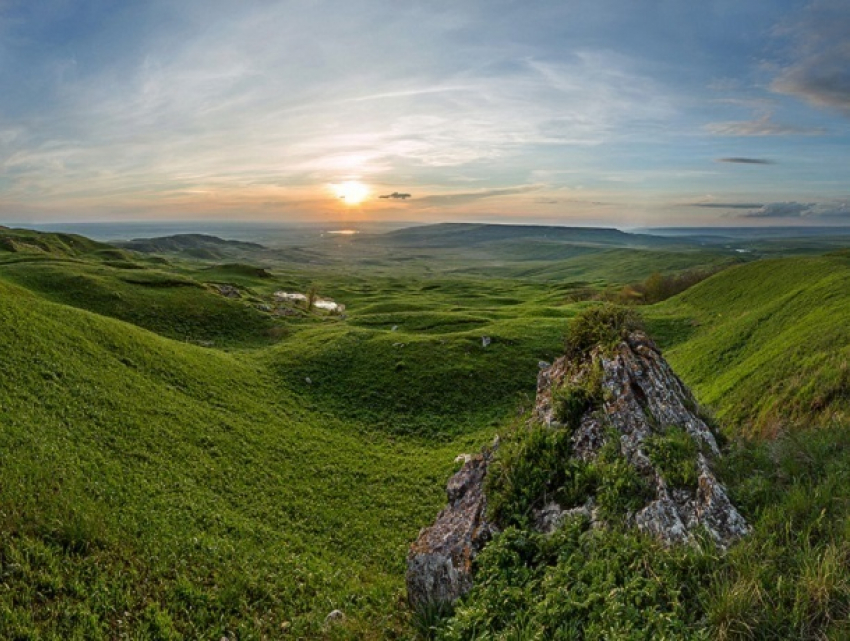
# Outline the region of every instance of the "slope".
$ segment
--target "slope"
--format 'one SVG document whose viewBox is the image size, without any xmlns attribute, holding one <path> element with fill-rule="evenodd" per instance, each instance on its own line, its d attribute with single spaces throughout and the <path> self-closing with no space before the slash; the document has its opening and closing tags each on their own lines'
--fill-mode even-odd
<svg viewBox="0 0 850 641">
<path fill-rule="evenodd" d="M 233 266 L 224 266 L 217 272 L 191 274 L 181 273 L 161 258 L 146 256 L 73 235 L 2 229 L 0 233 L 0 277 L 54 301 L 124 320 L 171 338 L 222 345 L 266 345 L 280 334 L 279 323 L 256 308 L 224 297 L 200 281 L 225 277 L 225 282 L 233 280 Z"/>
<path fill-rule="evenodd" d="M 685 381 L 694 387 L 701 402 L 713 406 L 722 422 L 769 434 L 795 422 L 819 424 L 847 417 L 850 399 L 850 252 L 840 252 L 816 258 L 789 258 L 760 261 L 726 270 L 655 308 L 649 315 L 658 335 L 667 337 L 668 358 Z"/>
<path fill-rule="evenodd" d="M 362 427 L 313 411 L 275 377 L 251 360 L 171 341 L 122 322 L 44 300 L 15 286 L 0 283 L 0 448 L 4 452 L 0 480 L 0 635 L 4 638 L 167 638 L 276 637 L 284 629 L 301 636 L 321 636 L 323 615 L 338 606 L 348 614 L 346 626 L 326 635 L 386 634 L 405 616 L 397 609 L 405 544 L 441 502 L 440 486 L 461 443 L 426 449 L 405 441 L 362 437 Z"/>
</svg>

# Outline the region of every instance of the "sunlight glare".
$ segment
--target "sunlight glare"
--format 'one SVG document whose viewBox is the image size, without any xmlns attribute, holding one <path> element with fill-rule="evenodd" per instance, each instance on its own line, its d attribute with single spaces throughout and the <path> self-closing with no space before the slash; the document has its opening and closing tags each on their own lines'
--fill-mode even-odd
<svg viewBox="0 0 850 641">
<path fill-rule="evenodd" d="M 361 182 L 352 180 L 341 183 L 330 185 L 337 197 L 342 200 L 348 205 L 356 205 L 362 203 L 368 196 L 370 192 L 369 188 Z"/>
</svg>

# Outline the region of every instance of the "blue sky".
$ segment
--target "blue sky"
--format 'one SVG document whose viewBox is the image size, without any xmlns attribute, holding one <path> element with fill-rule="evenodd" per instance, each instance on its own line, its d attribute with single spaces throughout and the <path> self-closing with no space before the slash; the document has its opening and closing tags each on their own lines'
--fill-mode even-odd
<svg viewBox="0 0 850 641">
<path fill-rule="evenodd" d="M 462 0 L 221 2 L 213 0 L 0 1 L 0 221 L 189 219 L 260 220 L 491 220 L 630 227 L 652 225 L 850 224 L 850 4 L 845 0 L 806 2 L 755 2 Z M 410 198 L 379 198 L 397 192 Z"/>
</svg>

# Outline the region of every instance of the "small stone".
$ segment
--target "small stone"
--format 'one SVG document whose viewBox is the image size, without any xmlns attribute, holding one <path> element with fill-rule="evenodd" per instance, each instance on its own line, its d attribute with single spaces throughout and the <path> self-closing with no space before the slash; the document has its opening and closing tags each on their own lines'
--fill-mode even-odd
<svg viewBox="0 0 850 641">
<path fill-rule="evenodd" d="M 398 330 L 398 326 L 397 325 L 393 325 L 391 329 L 392 332 L 394 332 Z"/>
<path fill-rule="evenodd" d="M 538 368 L 542 370 L 542 369 L 546 369 L 550 367 L 552 365 L 548 362 L 542 360 L 538 362 Z"/>
<path fill-rule="evenodd" d="M 491 343 L 491 338 L 488 336 L 483 336 L 482 339 L 482 347 L 484 348 L 488 347 Z"/>
<path fill-rule="evenodd" d="M 345 620 L 345 616 L 343 612 L 339 609 L 335 609 L 328 614 L 325 619 L 325 624 L 340 623 Z"/>
<path fill-rule="evenodd" d="M 305 377 L 305 382 L 308 384 L 312 384 L 312 381 L 310 377 Z"/>
</svg>

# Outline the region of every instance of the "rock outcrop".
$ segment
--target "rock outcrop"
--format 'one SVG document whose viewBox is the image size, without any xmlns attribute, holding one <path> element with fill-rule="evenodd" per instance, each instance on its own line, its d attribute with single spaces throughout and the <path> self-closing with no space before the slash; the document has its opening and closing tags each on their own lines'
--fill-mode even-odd
<svg viewBox="0 0 850 641">
<path fill-rule="evenodd" d="M 411 547 L 408 555 L 407 585 L 409 602 L 414 607 L 433 602 L 452 602 L 469 590 L 472 585 L 472 560 L 495 532 L 495 526 L 486 520 L 486 499 L 483 487 L 491 452 L 486 450 L 481 454 L 469 457 L 458 472 L 452 476 L 447 485 L 447 495 L 449 503 L 439 514 L 433 525 L 420 531 L 418 539 Z"/>
<path fill-rule="evenodd" d="M 699 529 L 704 529 L 721 548 L 749 532 L 748 524 L 732 504 L 711 468 L 710 459 L 720 454 L 714 434 L 698 413 L 698 406 L 691 393 L 671 369 L 656 346 L 643 332 L 633 331 L 610 352 L 599 348 L 578 362 L 563 357 L 539 373 L 535 419 L 556 429 L 562 426 L 557 419 L 555 398 L 560 388 L 585 385 L 591 377 L 596 377 L 601 388 L 601 408 L 583 413 L 572 437 L 574 455 L 586 461 L 593 461 L 612 433 L 619 439 L 619 448 L 626 461 L 651 483 L 654 497 L 628 519 L 640 529 L 655 536 L 667 544 L 688 542 Z M 647 446 L 651 439 L 672 429 L 683 429 L 696 445 L 696 485 L 690 488 L 673 487 L 660 469 L 651 462 Z"/>
<path fill-rule="evenodd" d="M 711 460 L 720 454 L 716 438 L 699 413 L 695 399 L 663 358 L 655 344 L 641 331 L 632 331 L 612 349 L 598 348 L 578 359 L 562 357 L 540 371 L 533 421 L 554 429 L 571 429 L 571 457 L 593 464 L 607 444 L 616 443 L 615 448 L 649 488 L 644 506 L 625 515 L 626 522 L 670 545 L 691 541 L 698 531 L 705 531 L 721 549 L 749 531 L 749 526 L 731 502 L 711 468 Z M 449 504 L 438 516 L 433 525 L 421 531 L 408 556 L 407 588 L 412 606 L 437 601 L 454 601 L 472 587 L 472 560 L 497 530 L 497 525 L 487 521 L 484 482 L 492 451 L 471 457 L 450 480 L 447 489 Z M 672 433 L 681 435 L 692 455 L 686 463 L 691 473 L 690 483 L 673 483 L 669 473 L 654 464 L 650 446 Z M 532 514 L 535 527 L 542 532 L 551 532 L 572 515 L 587 517 L 595 528 L 605 526 L 591 495 L 580 505 L 559 505 L 549 498 Z M 564 416 L 563 396 L 571 390 L 581 390 L 590 400 Z"/>
</svg>

